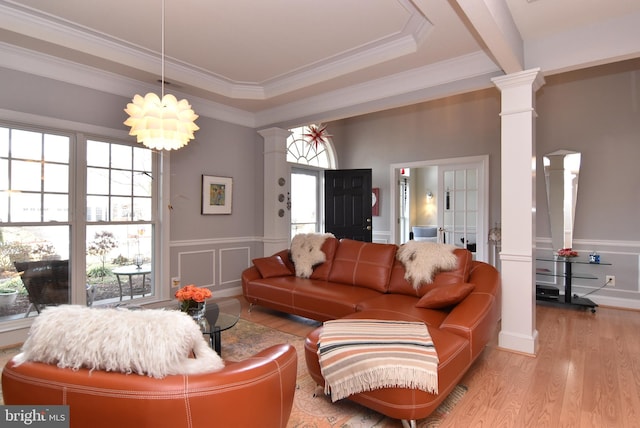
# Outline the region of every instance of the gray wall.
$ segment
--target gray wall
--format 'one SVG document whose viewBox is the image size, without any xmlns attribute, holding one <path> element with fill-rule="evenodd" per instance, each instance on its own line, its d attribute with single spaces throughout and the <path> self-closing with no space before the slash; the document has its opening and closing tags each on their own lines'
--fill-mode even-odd
<svg viewBox="0 0 640 428">
<path fill-rule="evenodd" d="M 500 210 L 500 95 L 497 89 L 490 89 L 434 101 L 333 122 L 329 126 L 340 162 L 340 168 L 372 168 L 372 186 L 381 188 L 381 199 L 380 216 L 373 219 L 374 231 L 390 232 L 390 175 L 390 164 L 470 156 L 489 155 L 490 169 L 489 175 L 490 221 L 499 220 Z"/>
<path fill-rule="evenodd" d="M 207 118 L 200 118 L 197 123 L 200 127 L 195 140 L 186 147 L 171 154 L 171 232 L 170 269 L 172 277 L 180 277 L 182 284 L 213 285 L 213 292 L 240 287 L 240 273 L 251 264 L 251 260 L 262 255 L 263 218 L 263 139 L 252 129 Z M 203 174 L 208 175 L 233 178 L 232 214 L 228 215 L 201 215 L 201 183 Z"/>
<path fill-rule="evenodd" d="M 0 68 L 0 108 L 14 111 L 28 113 L 53 118 L 122 130 L 127 129 L 122 123 L 127 116 L 123 109 L 130 100 L 123 97 L 40 77 L 2 68 Z"/>
<path fill-rule="evenodd" d="M 201 129 L 196 133 L 196 137 L 187 147 L 171 153 L 171 199 L 172 209 L 171 240 L 225 238 L 241 236 L 262 236 L 262 210 L 256 210 L 257 205 L 261 207 L 263 166 L 262 153 L 262 140 L 253 129 L 202 117 L 197 122 Z M 203 174 L 208 175 L 233 178 L 232 215 L 201 215 L 201 178 Z"/>
<path fill-rule="evenodd" d="M 541 155 L 561 148 L 582 152 L 582 159 L 577 198 L 577 211 L 575 221 L 575 239 L 640 241 L 640 229 L 637 225 L 637 214 L 640 210 L 640 169 L 637 164 L 640 159 L 640 59 L 619 64 L 615 67 L 611 65 L 549 77 L 537 97 L 538 125 L 537 130 L 538 168 L 541 169 Z M 547 206 L 544 190 L 544 174 L 537 174 L 538 208 L 546 214 Z M 547 216 L 537 216 L 538 236 L 549 236 L 549 224 Z"/>
<path fill-rule="evenodd" d="M 616 275 L 616 288 L 598 291 L 589 297 L 602 304 L 640 308 L 639 266 L 640 252 L 640 229 L 637 225 L 637 214 L 640 210 L 640 169 L 637 165 L 640 155 L 640 59 L 547 77 L 546 83 L 537 94 L 537 168 L 539 172 L 536 176 L 537 214 L 537 256 L 552 254 L 542 160 L 544 154 L 560 149 L 568 149 L 582 152 L 582 165 L 578 190 L 574 240 L 574 248 L 584 254 L 596 249 L 612 266 L 585 266 L 582 271 L 597 276 L 596 280 L 575 280 L 575 292 L 581 295 L 603 285 L 605 275 Z M 389 199 L 389 164 L 488 154 L 490 158 L 490 195 L 489 226 L 500 221 L 500 95 L 497 89 L 489 89 L 435 101 L 342 120 L 328 124 L 342 168 L 373 168 L 373 186 L 381 189 L 381 217 L 374 217 L 374 233 L 390 233 Z M 558 284 L 562 279 L 538 276 L 538 282 Z"/>
</svg>

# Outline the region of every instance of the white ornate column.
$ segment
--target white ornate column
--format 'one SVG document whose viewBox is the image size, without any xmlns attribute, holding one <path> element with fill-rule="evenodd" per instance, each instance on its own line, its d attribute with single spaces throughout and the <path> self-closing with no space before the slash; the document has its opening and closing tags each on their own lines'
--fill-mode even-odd
<svg viewBox="0 0 640 428">
<path fill-rule="evenodd" d="M 535 262 L 534 258 L 535 246 L 535 176 L 536 170 L 535 129 L 535 93 L 545 83 L 539 69 L 532 69 L 492 79 L 501 92 L 501 206 L 502 244 L 500 253 L 502 281 L 502 326 L 499 336 L 499 346 L 508 349 L 531 354 L 536 354 L 538 347 L 538 333 L 536 329 L 535 310 Z"/>
<path fill-rule="evenodd" d="M 268 256 L 283 249 L 288 248 L 290 243 L 290 210 L 288 205 L 290 192 L 290 176 L 289 169 L 286 159 L 286 141 L 292 132 L 279 128 L 268 128 L 257 132 L 264 138 L 264 248 L 264 255 Z"/>
</svg>

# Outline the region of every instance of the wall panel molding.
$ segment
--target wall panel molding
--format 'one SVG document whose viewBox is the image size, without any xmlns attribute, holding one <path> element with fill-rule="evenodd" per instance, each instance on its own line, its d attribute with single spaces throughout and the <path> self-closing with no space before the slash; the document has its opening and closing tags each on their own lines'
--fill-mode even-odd
<svg viewBox="0 0 640 428">
<path fill-rule="evenodd" d="M 252 242 L 259 243 L 263 243 L 265 238 L 258 236 L 249 236 L 247 237 L 236 237 L 214 238 L 203 239 L 181 240 L 174 240 L 170 241 L 169 246 L 172 247 L 199 246 L 207 246 L 216 245 L 231 244 Z"/>
<path fill-rule="evenodd" d="M 177 275 L 173 276 L 179 276 L 181 280 L 181 285 L 194 284 L 198 286 L 215 286 L 215 274 L 216 270 L 215 257 L 215 250 L 211 249 L 206 250 L 192 251 L 183 251 L 177 253 L 178 267 Z"/>
<path fill-rule="evenodd" d="M 250 247 L 223 248 L 218 251 L 218 265 L 220 266 L 219 273 L 218 284 L 223 285 L 233 283 L 235 284 L 241 280 L 241 277 L 237 274 L 251 265 Z"/>
<path fill-rule="evenodd" d="M 242 294 L 241 285 L 241 275 L 243 270 L 250 266 L 253 258 L 262 257 L 264 237 L 231 237 L 229 238 L 201 239 L 174 241 L 169 243 L 170 261 L 170 278 L 179 277 L 181 285 L 194 284 L 200 286 L 212 287 L 215 297 L 224 297 Z M 173 288 L 171 295 L 176 292 Z"/>
</svg>

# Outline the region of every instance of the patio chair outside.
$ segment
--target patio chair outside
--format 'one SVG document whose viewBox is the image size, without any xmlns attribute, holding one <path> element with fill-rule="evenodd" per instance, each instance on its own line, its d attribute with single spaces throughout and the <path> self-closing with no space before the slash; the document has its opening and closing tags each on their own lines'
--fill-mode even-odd
<svg viewBox="0 0 640 428">
<path fill-rule="evenodd" d="M 39 314 L 46 305 L 57 305 L 70 303 L 69 282 L 69 260 L 43 260 L 41 261 L 30 261 L 14 262 L 16 269 L 20 274 L 24 285 L 28 293 L 29 299 L 31 304 L 25 316 L 29 315 L 33 306 Z"/>
</svg>

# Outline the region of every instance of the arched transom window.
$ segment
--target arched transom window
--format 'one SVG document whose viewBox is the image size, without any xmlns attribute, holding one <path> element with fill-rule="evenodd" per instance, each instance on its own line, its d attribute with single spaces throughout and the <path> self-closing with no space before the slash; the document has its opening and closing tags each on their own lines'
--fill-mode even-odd
<svg viewBox="0 0 640 428">
<path fill-rule="evenodd" d="M 291 129 L 292 134 L 287 141 L 287 161 L 293 163 L 312 166 L 325 169 L 335 168 L 333 151 L 331 145 L 331 137 L 324 126 L 320 124 L 312 124 L 302 127 Z"/>
</svg>

